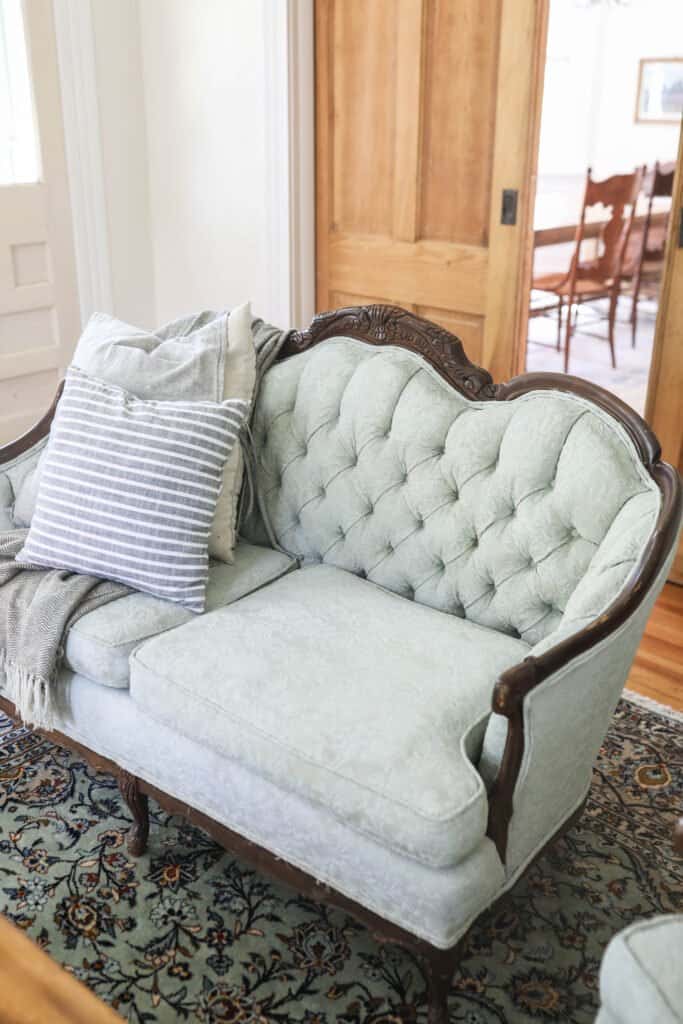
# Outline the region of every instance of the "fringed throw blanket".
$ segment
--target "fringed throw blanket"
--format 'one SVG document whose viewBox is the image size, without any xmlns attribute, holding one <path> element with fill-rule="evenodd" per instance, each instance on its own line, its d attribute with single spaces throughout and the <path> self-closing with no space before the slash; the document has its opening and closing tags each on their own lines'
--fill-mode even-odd
<svg viewBox="0 0 683 1024">
<path fill-rule="evenodd" d="M 22 548 L 28 530 L 15 530 L 0 534 L 0 685 L 3 693 L 13 702 L 24 723 L 49 729 L 53 727 L 53 685 L 63 657 L 63 645 L 66 631 L 76 620 L 98 606 L 128 593 L 128 588 L 120 584 L 62 570 L 21 565 L 13 559 Z"/>
</svg>

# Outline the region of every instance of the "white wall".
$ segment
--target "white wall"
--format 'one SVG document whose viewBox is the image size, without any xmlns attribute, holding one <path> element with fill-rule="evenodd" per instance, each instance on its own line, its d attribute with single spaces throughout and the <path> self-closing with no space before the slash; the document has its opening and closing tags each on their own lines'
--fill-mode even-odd
<svg viewBox="0 0 683 1024">
<path fill-rule="evenodd" d="M 148 166 L 157 321 L 164 321 L 199 307 L 226 307 L 251 299 L 255 310 L 265 309 L 265 211 L 264 54 L 262 4 L 251 0 L 201 0 L 200 4 L 179 0 L 142 0 L 140 7 L 141 43 L 148 154 Z"/>
<path fill-rule="evenodd" d="M 268 78 L 265 59 L 267 41 L 274 42 L 267 4 L 260 0 L 92 0 L 94 44 L 114 313 L 148 327 L 201 307 L 226 308 L 250 299 L 255 313 L 278 320 L 278 307 L 271 281 L 284 263 L 269 250 L 268 203 L 273 189 L 266 176 L 266 87 L 278 86 L 278 70 Z M 286 17 L 283 42 L 286 53 Z"/>
<path fill-rule="evenodd" d="M 91 0 L 93 36 L 99 115 L 113 312 L 124 320 L 146 327 L 154 326 L 157 315 L 155 302 L 146 133 L 140 38 L 138 0 Z"/>
<path fill-rule="evenodd" d="M 597 177 L 628 171 L 638 164 L 675 159 L 679 132 L 678 125 L 636 124 L 634 119 L 639 63 L 640 58 L 683 56 L 683 2 L 679 0 L 631 0 L 629 5 L 619 6 L 605 2 L 592 6 L 583 6 L 572 0 L 551 0 L 546 73 L 539 156 L 539 177 L 574 175 L 584 177 L 587 166 L 592 166 Z"/>
</svg>

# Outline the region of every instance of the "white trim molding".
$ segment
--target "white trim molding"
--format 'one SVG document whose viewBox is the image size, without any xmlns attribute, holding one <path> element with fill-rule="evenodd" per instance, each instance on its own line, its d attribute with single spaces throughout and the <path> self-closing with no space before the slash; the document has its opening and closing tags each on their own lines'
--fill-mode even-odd
<svg viewBox="0 0 683 1024">
<path fill-rule="evenodd" d="M 92 13 L 90 0 L 53 0 L 54 16 L 62 102 L 65 140 L 81 318 L 84 324 L 94 311 L 113 312 L 113 295 L 99 115 Z"/>
<path fill-rule="evenodd" d="M 262 0 L 265 56 L 266 208 L 266 269 L 268 288 L 268 318 L 282 327 L 306 326 L 315 311 L 315 189 L 314 166 L 314 31 L 313 0 Z"/>
</svg>

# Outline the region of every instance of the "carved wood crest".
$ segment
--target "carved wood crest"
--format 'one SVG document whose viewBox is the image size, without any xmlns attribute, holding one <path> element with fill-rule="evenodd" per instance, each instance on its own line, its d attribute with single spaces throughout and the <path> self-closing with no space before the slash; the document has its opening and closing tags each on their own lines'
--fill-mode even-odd
<svg viewBox="0 0 683 1024">
<path fill-rule="evenodd" d="M 294 354 L 333 336 L 352 337 L 375 345 L 388 345 L 395 344 L 416 352 L 432 365 L 451 385 L 471 399 L 486 400 L 495 399 L 496 391 L 491 375 L 468 359 L 458 338 L 443 328 L 398 307 L 377 305 L 362 307 L 348 307 L 317 315 L 307 330 L 293 333 L 285 350 L 284 355 Z"/>
</svg>

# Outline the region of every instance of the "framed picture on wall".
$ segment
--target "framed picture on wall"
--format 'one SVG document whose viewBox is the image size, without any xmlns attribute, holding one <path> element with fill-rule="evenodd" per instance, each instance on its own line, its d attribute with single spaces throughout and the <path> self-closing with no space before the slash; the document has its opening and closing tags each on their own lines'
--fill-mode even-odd
<svg viewBox="0 0 683 1024">
<path fill-rule="evenodd" d="M 635 120 L 639 123 L 680 123 L 683 112 L 683 57 L 677 58 L 640 59 Z"/>
</svg>

